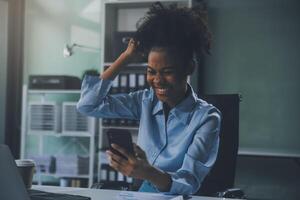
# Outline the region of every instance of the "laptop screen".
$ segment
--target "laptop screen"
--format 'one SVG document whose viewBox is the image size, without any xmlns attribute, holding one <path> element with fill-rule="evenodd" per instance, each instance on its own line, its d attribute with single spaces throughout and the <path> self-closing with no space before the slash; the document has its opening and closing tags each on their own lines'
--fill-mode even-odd
<svg viewBox="0 0 300 200">
<path fill-rule="evenodd" d="M 8 146 L 6 145 L 0 144 L 0 178 L 0 199 L 3 200 L 30 200 L 26 189 L 22 179 L 20 175 L 14 159 Z"/>
</svg>

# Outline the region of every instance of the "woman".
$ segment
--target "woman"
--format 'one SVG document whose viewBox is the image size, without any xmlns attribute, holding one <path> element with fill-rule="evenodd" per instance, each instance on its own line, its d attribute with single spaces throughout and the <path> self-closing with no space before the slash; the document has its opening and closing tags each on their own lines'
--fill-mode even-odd
<svg viewBox="0 0 300 200">
<path fill-rule="evenodd" d="M 125 159 L 109 151 L 107 153 L 111 167 L 126 175 L 138 179 L 144 180 L 139 191 L 150 192 L 165 192 L 173 194 L 192 194 L 198 191 L 203 180 L 210 170 L 216 159 L 219 142 L 220 118 L 220 113 L 215 107 L 198 98 L 187 81 L 188 75 L 193 73 L 196 55 L 200 55 L 209 51 L 210 35 L 208 31 L 203 13 L 196 9 L 164 7 L 159 3 L 155 3 L 140 22 L 134 38 L 130 40 L 127 48 L 111 66 L 98 77 L 86 76 L 83 82 L 81 97 L 77 106 L 80 112 L 87 115 L 103 118 L 122 118 L 135 119 L 140 121 L 138 140 L 138 145 L 135 145 L 135 155 L 131 155 L 117 145 L 112 146 L 129 159 Z M 108 93 L 113 81 L 124 65 L 130 62 L 139 52 L 148 55 L 147 81 L 151 88 L 126 94 L 109 95 Z"/>
</svg>

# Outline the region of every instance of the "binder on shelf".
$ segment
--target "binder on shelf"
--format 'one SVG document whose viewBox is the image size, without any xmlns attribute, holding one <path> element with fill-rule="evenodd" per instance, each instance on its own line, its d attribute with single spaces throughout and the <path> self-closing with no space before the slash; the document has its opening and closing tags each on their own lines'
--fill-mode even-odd
<svg viewBox="0 0 300 200">
<path fill-rule="evenodd" d="M 137 75 L 138 77 L 138 85 L 137 83 L 138 87 L 137 89 L 139 90 L 142 90 L 146 88 L 147 88 L 146 76 L 143 72 L 143 74 L 139 74 Z"/>
<path fill-rule="evenodd" d="M 117 180 L 116 175 L 117 177 L 117 172 L 115 170 L 109 169 L 109 181 L 116 181 Z"/>
<path fill-rule="evenodd" d="M 119 86 L 120 90 L 120 93 L 127 93 L 128 91 L 128 74 L 121 74 L 119 75 L 120 79 L 120 88 Z"/>
<path fill-rule="evenodd" d="M 120 119 L 111 118 L 110 121 L 110 126 L 118 126 L 120 123 Z"/>
<path fill-rule="evenodd" d="M 137 87 L 137 78 L 136 73 L 130 73 L 129 76 L 129 92 L 133 92 L 136 91 Z M 135 120 L 131 119 L 127 119 L 127 121 L 126 125 L 129 126 L 134 126 L 135 124 Z"/>
<path fill-rule="evenodd" d="M 68 187 L 72 184 L 70 184 L 70 179 L 68 178 L 61 178 L 60 181 L 60 187 Z"/>
<path fill-rule="evenodd" d="M 133 178 L 131 177 L 126 177 L 126 182 L 131 183 L 133 183 Z"/>
<path fill-rule="evenodd" d="M 72 178 L 60 178 L 60 186 L 63 187 L 87 187 L 88 184 L 86 180 L 82 179 Z"/>
<path fill-rule="evenodd" d="M 127 126 L 132 127 L 136 125 L 137 124 L 136 120 L 132 119 L 127 119 L 126 127 Z"/>
<path fill-rule="evenodd" d="M 104 181 L 108 180 L 107 173 L 107 171 L 103 165 L 101 165 L 100 176 L 100 181 L 104 180 Z"/>
<path fill-rule="evenodd" d="M 100 171 L 100 181 L 105 181 L 109 180 L 108 169 L 109 165 L 107 164 L 101 164 Z"/>
<path fill-rule="evenodd" d="M 101 164 L 100 173 L 100 180 L 103 181 L 107 181 L 112 182 L 117 180 L 117 171 L 116 171 L 112 168 L 108 165 L 110 164 Z"/>
<path fill-rule="evenodd" d="M 112 86 L 110 92 L 110 94 L 115 94 L 119 93 L 120 89 L 120 85 L 119 74 L 118 77 L 117 75 L 113 81 Z M 113 126 L 117 125 L 117 121 L 116 119 L 104 118 L 102 120 L 102 124 L 105 126 L 111 126 L 109 125 Z"/>
<path fill-rule="evenodd" d="M 117 175 L 118 175 L 117 181 L 125 181 L 125 176 L 120 172 L 119 171 Z"/>
<path fill-rule="evenodd" d="M 121 74 L 119 75 L 120 77 L 120 93 L 128 93 L 129 89 L 128 84 L 128 74 Z M 122 126 L 126 126 L 127 124 L 127 119 L 122 119 L 124 118 L 120 119 L 119 118 L 119 122 L 118 125 Z"/>
<path fill-rule="evenodd" d="M 119 118 L 119 123 L 117 123 L 117 125 L 122 126 L 127 126 L 128 124 L 128 119 L 121 118 L 120 120 Z"/>
<path fill-rule="evenodd" d="M 123 182 L 132 183 L 133 181 L 134 180 L 130 177 L 127 177 L 125 176 L 121 173 L 115 170 L 107 164 L 101 164 L 100 173 L 100 181 L 103 182 Z"/>
<path fill-rule="evenodd" d="M 103 118 L 102 121 L 102 125 L 105 126 L 118 126 L 119 124 L 120 119 L 110 118 Z"/>
<path fill-rule="evenodd" d="M 110 124 L 110 119 L 108 118 L 103 118 L 102 121 L 102 125 L 107 126 L 111 125 Z"/>
<path fill-rule="evenodd" d="M 129 92 L 133 92 L 136 91 L 137 87 L 137 85 L 136 74 L 134 73 L 130 73 L 129 76 Z"/>
<path fill-rule="evenodd" d="M 114 94 L 115 94 L 119 92 L 120 83 L 119 74 L 118 77 L 117 75 L 113 81 L 111 89 L 111 92 L 109 93 Z"/>
</svg>

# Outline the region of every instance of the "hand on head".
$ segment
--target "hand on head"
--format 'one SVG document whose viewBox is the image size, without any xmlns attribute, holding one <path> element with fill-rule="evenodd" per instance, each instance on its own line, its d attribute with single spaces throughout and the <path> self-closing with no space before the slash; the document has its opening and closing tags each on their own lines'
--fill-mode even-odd
<svg viewBox="0 0 300 200">
<path fill-rule="evenodd" d="M 139 44 L 139 42 L 134 40 L 135 39 L 131 38 L 128 43 L 127 49 L 124 51 L 124 54 L 126 54 L 126 56 L 130 57 L 134 57 L 137 53 L 137 48 Z"/>
</svg>

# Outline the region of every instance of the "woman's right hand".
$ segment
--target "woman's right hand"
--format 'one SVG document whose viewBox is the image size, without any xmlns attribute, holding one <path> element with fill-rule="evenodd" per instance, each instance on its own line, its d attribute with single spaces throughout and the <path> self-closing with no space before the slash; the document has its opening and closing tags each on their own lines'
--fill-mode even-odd
<svg viewBox="0 0 300 200">
<path fill-rule="evenodd" d="M 122 67 L 123 66 L 124 66 L 130 62 L 134 56 L 136 56 L 137 51 L 136 50 L 139 43 L 138 41 L 135 41 L 131 38 L 129 42 L 126 50 L 110 65 L 110 67 L 105 70 L 100 76 L 101 79 L 109 79 L 113 80 L 118 74 Z"/>
<path fill-rule="evenodd" d="M 139 46 L 139 42 L 134 40 L 135 39 L 131 38 L 128 43 L 127 49 L 122 53 L 125 55 L 127 56 L 125 57 L 131 58 L 135 56 L 136 56 L 136 52 L 138 51 L 136 51 L 138 44 Z"/>
</svg>

